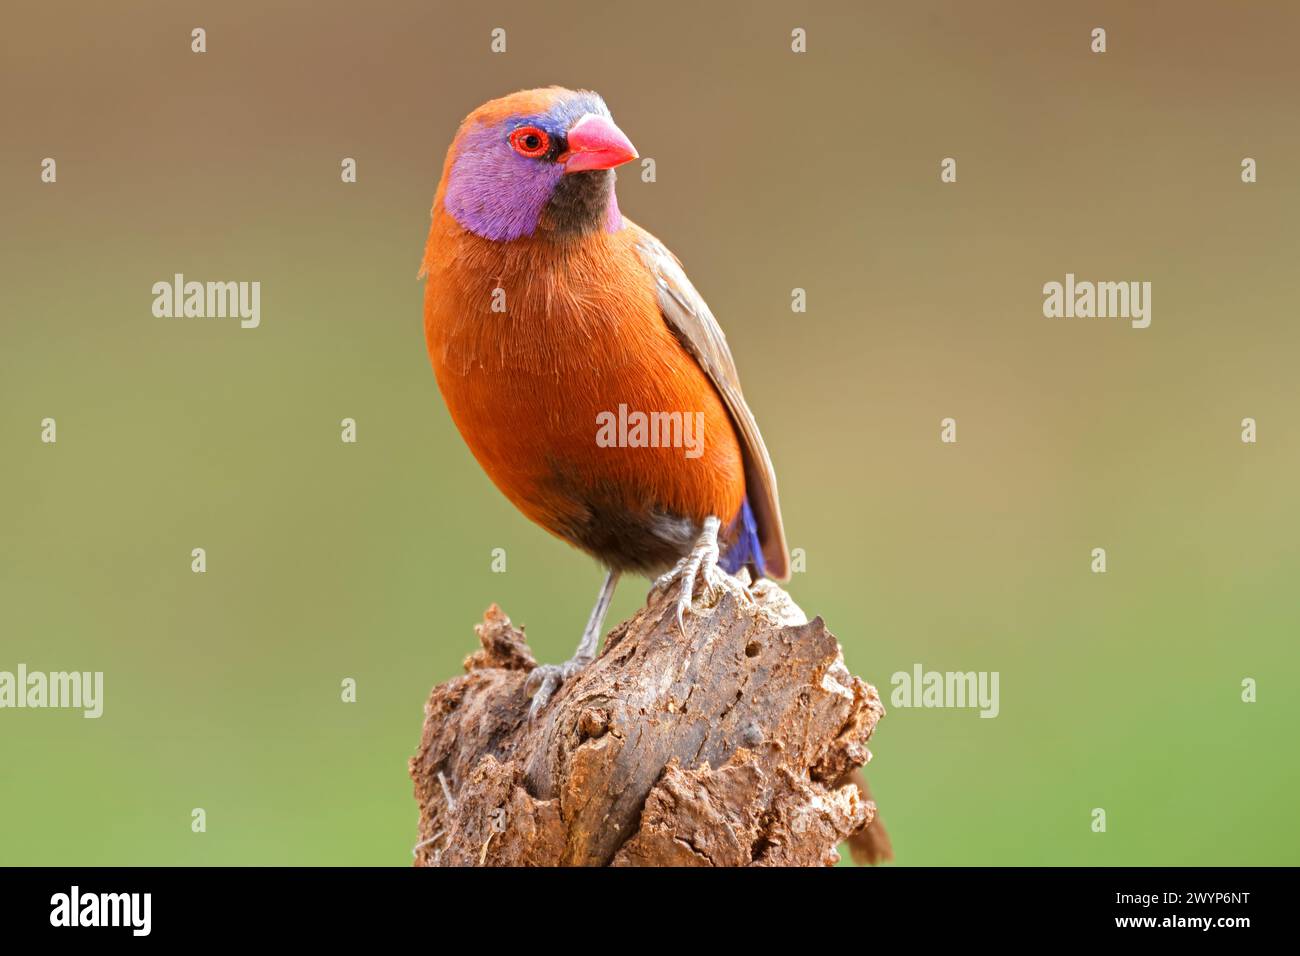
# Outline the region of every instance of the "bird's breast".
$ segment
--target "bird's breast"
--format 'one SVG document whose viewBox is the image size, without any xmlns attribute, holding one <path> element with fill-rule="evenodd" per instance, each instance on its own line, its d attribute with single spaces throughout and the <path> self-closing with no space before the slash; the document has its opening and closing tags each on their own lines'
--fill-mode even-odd
<svg viewBox="0 0 1300 956">
<path fill-rule="evenodd" d="M 445 240 L 426 257 L 425 324 L 430 358 L 449 412 L 472 452 L 496 484 L 530 519 L 596 554 L 595 539 L 643 534 L 640 523 L 683 521 L 692 527 L 671 532 L 682 537 L 711 513 L 728 522 L 738 511 L 745 490 L 741 454 L 730 417 L 710 380 L 663 321 L 653 284 L 625 231 L 596 234 L 566 245 L 526 240 L 492 244 L 443 223 L 444 237 L 435 218 L 433 240 Z"/>
</svg>

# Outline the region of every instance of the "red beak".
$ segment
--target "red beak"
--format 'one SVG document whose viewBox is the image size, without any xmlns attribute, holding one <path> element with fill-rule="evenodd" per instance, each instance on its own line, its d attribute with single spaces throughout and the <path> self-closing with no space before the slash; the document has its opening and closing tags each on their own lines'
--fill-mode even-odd
<svg viewBox="0 0 1300 956">
<path fill-rule="evenodd" d="M 638 157 L 636 149 L 627 137 L 611 120 L 596 114 L 585 114 L 569 130 L 567 135 L 568 149 L 562 158 L 566 174 L 580 171 L 611 169 Z"/>
</svg>

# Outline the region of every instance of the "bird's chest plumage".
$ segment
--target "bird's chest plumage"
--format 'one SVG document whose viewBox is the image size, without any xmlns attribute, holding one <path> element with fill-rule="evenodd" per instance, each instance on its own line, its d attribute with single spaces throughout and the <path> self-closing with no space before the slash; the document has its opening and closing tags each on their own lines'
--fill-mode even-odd
<svg viewBox="0 0 1300 956">
<path fill-rule="evenodd" d="M 740 451 L 729 416 L 710 380 L 663 322 L 654 286 L 626 235 L 606 232 L 562 248 L 543 242 L 494 243 L 458 232 L 448 223 L 446 241 L 426 262 L 425 322 L 430 357 L 448 409 L 470 449 L 498 487 L 533 520 L 590 551 L 629 568 L 660 566 L 674 544 L 632 539 L 659 536 L 687 540 L 704 516 L 714 513 L 727 522 L 737 511 L 745 489 Z M 617 559 L 601 552 L 613 548 L 634 551 Z"/>
</svg>

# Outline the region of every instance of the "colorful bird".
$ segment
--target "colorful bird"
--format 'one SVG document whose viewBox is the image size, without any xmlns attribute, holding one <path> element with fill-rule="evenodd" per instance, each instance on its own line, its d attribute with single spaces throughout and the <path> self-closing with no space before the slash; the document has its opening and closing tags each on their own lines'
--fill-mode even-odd
<svg viewBox="0 0 1300 956">
<path fill-rule="evenodd" d="M 615 195 L 615 167 L 639 157 L 598 94 L 553 87 L 515 93 L 486 103 L 466 117 L 447 153 L 422 266 L 426 342 L 434 371 L 452 420 L 490 479 L 530 520 L 595 557 L 608 571 L 574 657 L 562 665 L 540 665 L 529 677 L 534 717 L 561 683 L 594 659 L 609 604 L 620 573 L 662 574 L 650 593 L 678 584 L 677 621 L 682 629 L 699 581 L 710 591 L 719 584 L 718 569 L 786 580 L 788 564 L 774 472 L 721 329 L 675 257 L 656 238 L 621 215 Z"/>
</svg>

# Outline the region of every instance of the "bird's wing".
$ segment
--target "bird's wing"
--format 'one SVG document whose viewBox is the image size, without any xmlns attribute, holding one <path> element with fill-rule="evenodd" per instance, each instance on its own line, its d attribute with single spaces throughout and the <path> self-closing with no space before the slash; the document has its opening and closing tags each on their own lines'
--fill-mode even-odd
<svg viewBox="0 0 1300 956">
<path fill-rule="evenodd" d="M 776 479 L 772 463 L 754 417 L 743 396 L 737 371 L 724 334 L 706 303 L 687 277 L 680 262 L 658 239 L 628 222 L 637 233 L 636 248 L 654 280 L 662 313 L 667 323 L 711 380 L 727 407 L 740 437 L 743 454 L 747 497 L 756 519 L 767 575 L 778 581 L 789 580 L 789 563 L 780 510 Z"/>
</svg>

